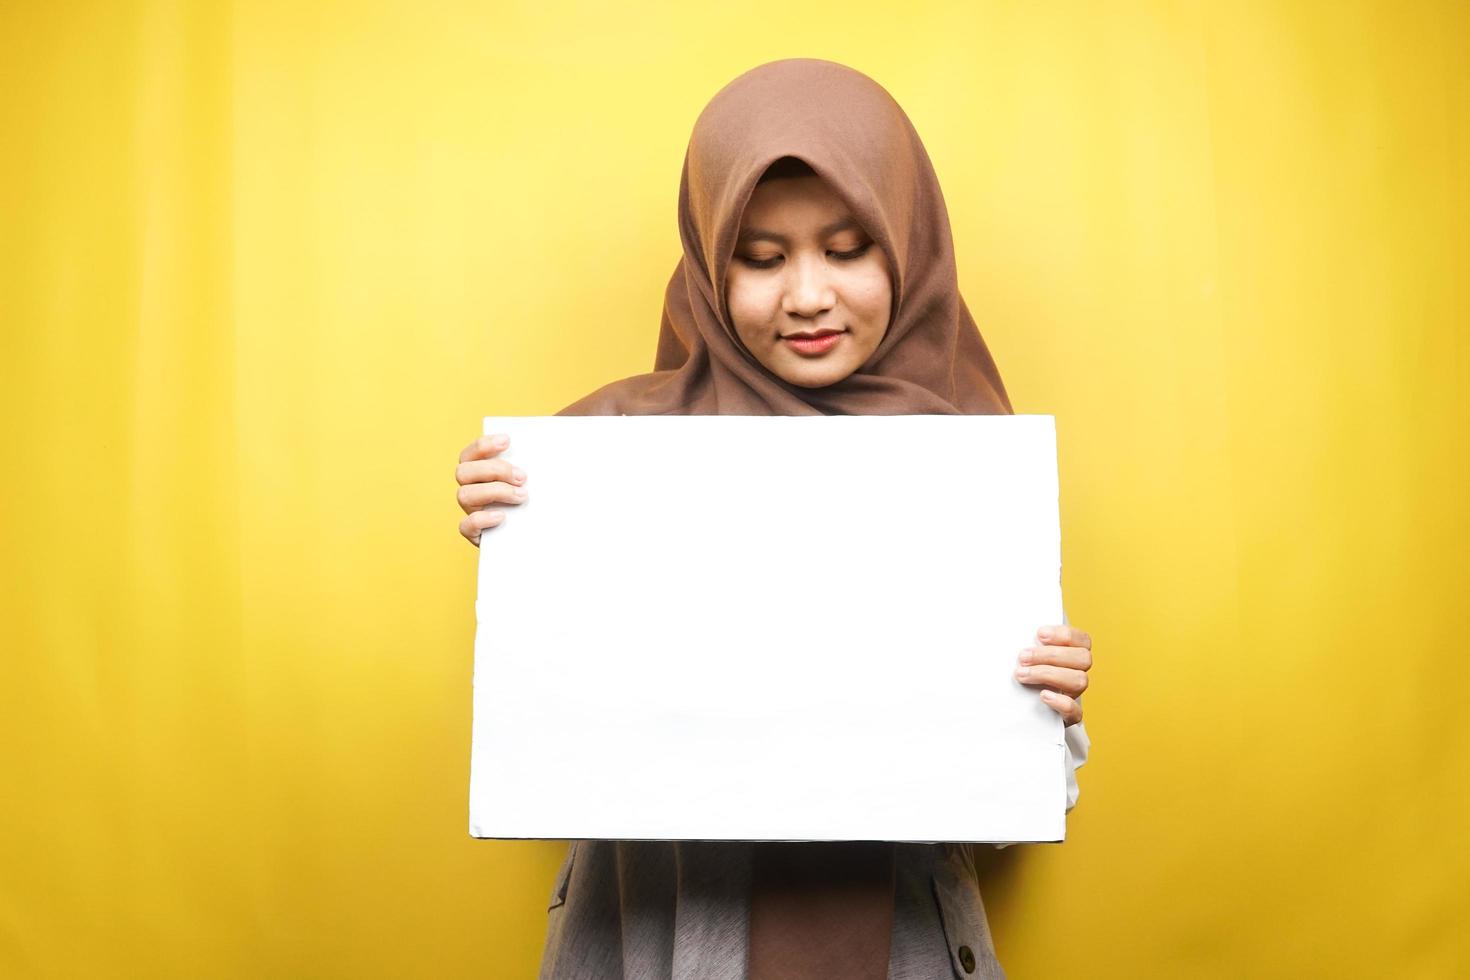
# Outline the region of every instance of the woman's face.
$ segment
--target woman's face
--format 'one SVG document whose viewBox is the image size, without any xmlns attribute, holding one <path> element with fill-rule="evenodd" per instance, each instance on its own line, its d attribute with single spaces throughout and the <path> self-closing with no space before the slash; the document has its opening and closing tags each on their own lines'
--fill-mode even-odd
<svg viewBox="0 0 1470 980">
<path fill-rule="evenodd" d="M 727 276 L 726 301 L 737 335 L 756 359 L 776 376 L 801 387 L 821 387 L 840 381 L 860 367 L 877 348 L 889 325 L 892 284 L 885 255 L 855 220 L 837 193 L 817 175 L 777 178 L 757 184 L 743 214 L 734 256 Z"/>
</svg>

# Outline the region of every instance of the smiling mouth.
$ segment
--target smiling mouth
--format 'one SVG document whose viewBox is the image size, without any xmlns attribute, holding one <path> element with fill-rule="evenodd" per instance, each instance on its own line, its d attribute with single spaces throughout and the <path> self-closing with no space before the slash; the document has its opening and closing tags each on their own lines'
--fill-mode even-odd
<svg viewBox="0 0 1470 980">
<path fill-rule="evenodd" d="M 808 332 L 795 333 L 783 336 L 782 340 L 786 343 L 798 354 L 807 357 L 815 357 L 824 354 L 836 346 L 847 331 L 835 330 L 829 328 Z"/>
</svg>

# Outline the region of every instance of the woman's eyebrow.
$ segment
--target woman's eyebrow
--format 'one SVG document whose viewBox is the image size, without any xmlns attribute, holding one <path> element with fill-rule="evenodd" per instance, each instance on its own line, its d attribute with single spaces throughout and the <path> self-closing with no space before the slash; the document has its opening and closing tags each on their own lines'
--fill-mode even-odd
<svg viewBox="0 0 1470 980">
<path fill-rule="evenodd" d="M 748 228 L 739 235 L 738 242 L 745 243 L 756 240 L 768 240 L 784 246 L 789 244 L 789 239 L 785 236 L 770 230 L 755 228 Z M 852 229 L 861 230 L 860 224 L 851 216 L 846 216 L 831 223 L 819 230 L 818 237 L 826 237 L 840 231 Z"/>
</svg>

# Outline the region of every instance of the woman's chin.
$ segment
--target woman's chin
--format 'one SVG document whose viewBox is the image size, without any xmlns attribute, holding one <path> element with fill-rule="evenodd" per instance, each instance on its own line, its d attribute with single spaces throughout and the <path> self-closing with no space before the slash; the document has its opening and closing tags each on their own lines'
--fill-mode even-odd
<svg viewBox="0 0 1470 980">
<path fill-rule="evenodd" d="M 822 359 L 798 359 L 795 363 L 785 362 L 772 372 L 788 383 L 805 388 L 819 388 L 834 384 L 850 375 L 856 367 L 844 361 Z"/>
</svg>

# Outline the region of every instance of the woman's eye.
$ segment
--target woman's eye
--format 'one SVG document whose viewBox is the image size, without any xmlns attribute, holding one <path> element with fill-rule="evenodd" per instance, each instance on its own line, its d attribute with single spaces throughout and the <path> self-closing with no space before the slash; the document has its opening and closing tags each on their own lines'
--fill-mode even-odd
<svg viewBox="0 0 1470 980">
<path fill-rule="evenodd" d="M 848 261 L 856 259 L 862 256 L 871 247 L 872 243 L 868 242 L 851 251 L 843 252 L 835 252 L 831 253 L 838 259 Z"/>
<path fill-rule="evenodd" d="M 739 260 L 748 267 L 758 269 L 768 269 L 773 268 L 782 261 L 782 256 L 778 255 L 769 258 L 759 259 L 747 256 L 738 256 Z M 873 243 L 868 242 L 852 250 L 848 251 L 829 251 L 828 254 L 839 260 L 850 261 L 860 258 L 867 252 Z"/>
</svg>

